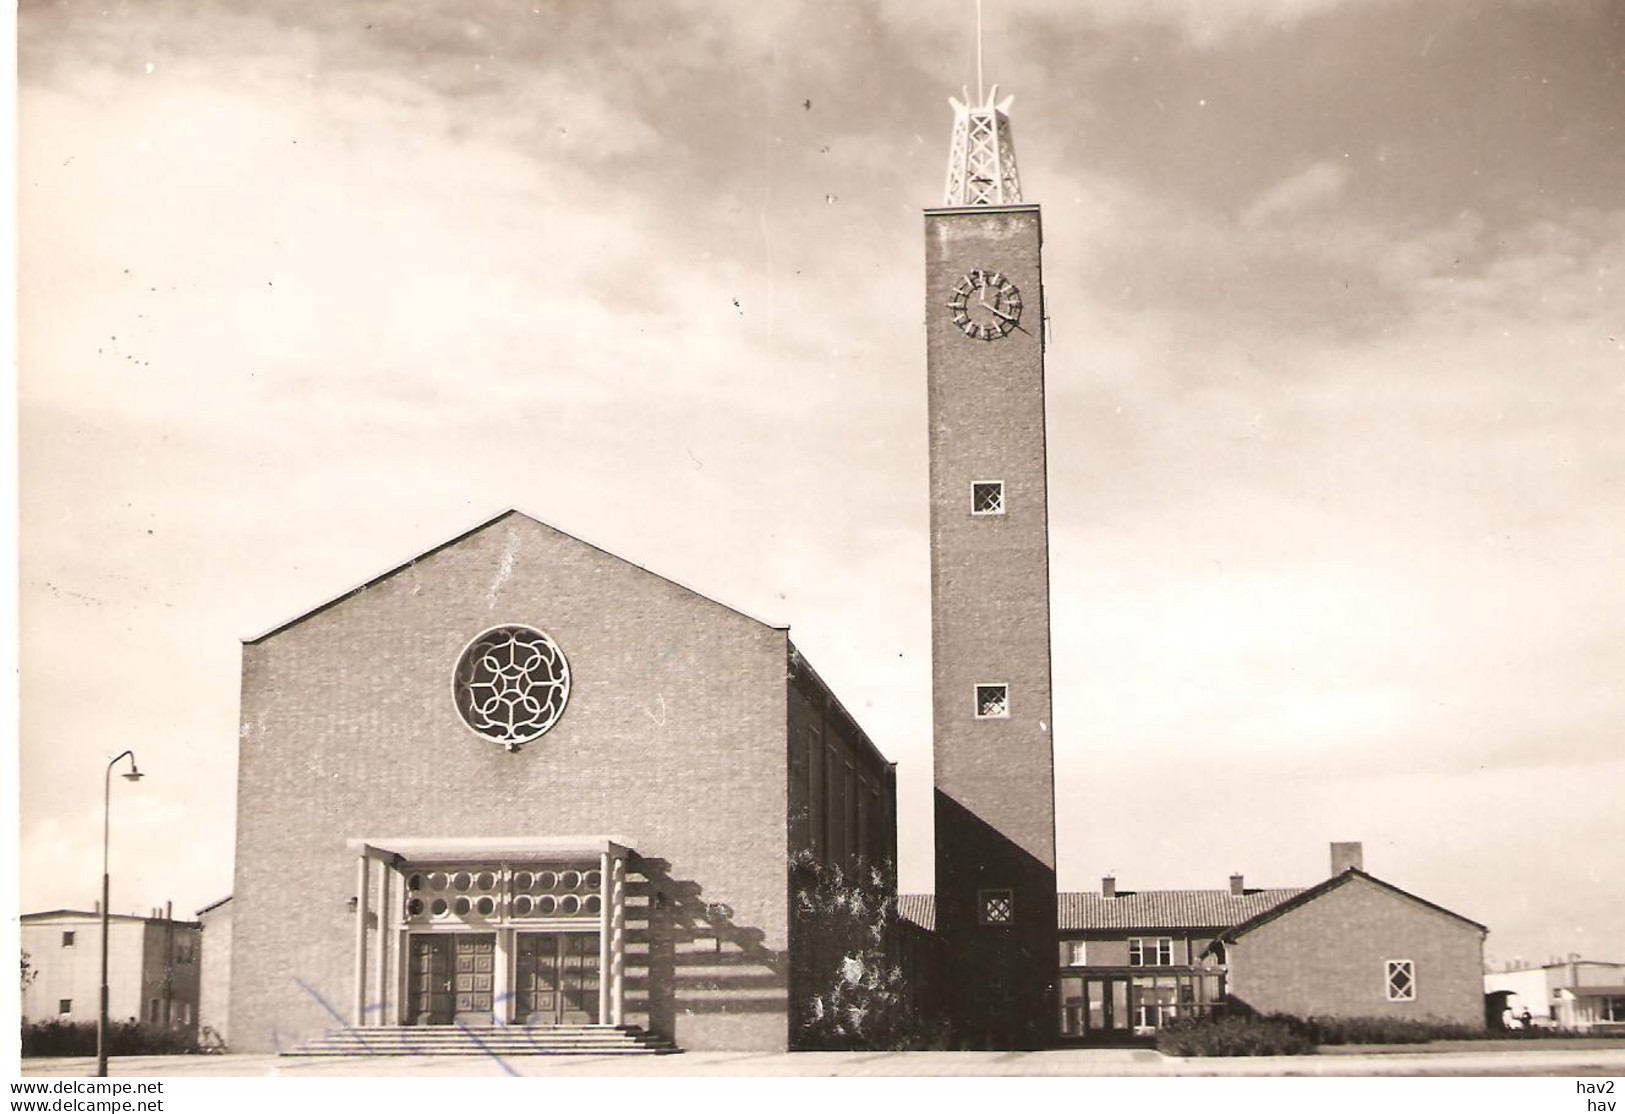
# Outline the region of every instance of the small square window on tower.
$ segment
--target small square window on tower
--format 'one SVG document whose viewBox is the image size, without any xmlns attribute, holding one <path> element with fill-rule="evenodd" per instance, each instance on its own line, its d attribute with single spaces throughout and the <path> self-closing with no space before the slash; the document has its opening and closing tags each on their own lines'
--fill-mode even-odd
<svg viewBox="0 0 1625 1114">
<path fill-rule="evenodd" d="M 72 930 L 64 930 L 61 935 L 61 946 L 64 948 L 71 948 L 76 946 L 76 933 Z"/>
<path fill-rule="evenodd" d="M 59 1015 L 67 1016 L 72 1013 L 72 998 L 59 999 Z"/>
<path fill-rule="evenodd" d="M 1002 481 L 977 481 L 972 483 L 972 514 L 976 516 L 984 516 L 1001 515 L 1005 513 L 1004 485 Z"/>
<path fill-rule="evenodd" d="M 978 920 L 980 925 L 1008 925 L 1013 923 L 1013 891 L 1007 889 L 979 890 L 978 897 Z"/>
<path fill-rule="evenodd" d="M 1009 703 L 1008 686 L 1004 684 L 977 684 L 975 688 L 975 714 L 977 719 L 990 718 L 1009 718 Z"/>
<path fill-rule="evenodd" d="M 1416 996 L 1416 985 L 1413 962 L 1409 960 L 1386 960 L 1386 980 L 1387 998 L 1391 1001 L 1414 1001 Z"/>
</svg>

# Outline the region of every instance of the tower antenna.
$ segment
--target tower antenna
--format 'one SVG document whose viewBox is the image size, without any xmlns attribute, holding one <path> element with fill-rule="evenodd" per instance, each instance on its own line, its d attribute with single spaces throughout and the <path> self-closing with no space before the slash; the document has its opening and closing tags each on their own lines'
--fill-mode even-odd
<svg viewBox="0 0 1625 1114">
<path fill-rule="evenodd" d="M 1007 112 L 1013 98 L 1006 96 L 1001 102 L 997 84 L 988 89 L 984 83 L 984 52 L 982 0 L 974 0 L 976 16 L 976 61 L 978 96 L 973 100 L 962 86 L 963 100 L 948 98 L 956 114 L 946 182 L 944 205 L 948 207 L 1021 204 L 1022 200 Z"/>
<path fill-rule="evenodd" d="M 985 95 L 983 75 L 983 42 L 982 19 L 982 0 L 976 0 L 976 55 L 978 86 L 978 103 L 982 103 L 985 99 Z"/>
</svg>

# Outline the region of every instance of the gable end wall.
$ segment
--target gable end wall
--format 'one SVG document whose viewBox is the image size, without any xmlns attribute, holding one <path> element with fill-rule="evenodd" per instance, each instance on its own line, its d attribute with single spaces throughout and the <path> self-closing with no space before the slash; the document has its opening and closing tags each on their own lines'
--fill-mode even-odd
<svg viewBox="0 0 1625 1114">
<path fill-rule="evenodd" d="M 1264 1013 L 1281 1012 L 1301 1016 L 1367 1016 L 1441 1020 L 1482 1027 L 1482 934 L 1476 927 L 1356 878 L 1246 934 L 1230 948 L 1229 995 Z M 1386 960 L 1412 960 L 1418 985 L 1414 1002 L 1389 1002 L 1386 993 Z"/>
</svg>

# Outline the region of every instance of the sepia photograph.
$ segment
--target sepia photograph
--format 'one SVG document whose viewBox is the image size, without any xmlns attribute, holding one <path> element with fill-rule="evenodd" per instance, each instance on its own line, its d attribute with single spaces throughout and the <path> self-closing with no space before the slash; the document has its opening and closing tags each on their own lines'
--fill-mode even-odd
<svg viewBox="0 0 1625 1114">
<path fill-rule="evenodd" d="M 1454 1101 L 1602 1111 L 1625 1067 L 1625 5 L 1613 0 L 209 0 L 23 0 L 15 17 L 15 745 L 14 928 L 21 959 L 15 1094 L 117 1096 L 149 1109 L 212 1109 L 266 1086 L 276 1102 L 499 1101 L 520 1077 L 589 1101 L 607 1082 L 778 1080 L 709 1096 L 747 1109 L 783 1101 L 795 1078 L 931 1077 L 930 1101 L 1012 1102 L 980 1077 L 1020 1077 L 1021 1096 L 1294 1109 L 1332 1093 L 1420 1110 L 1422 1077 L 1452 1077 Z"/>
</svg>

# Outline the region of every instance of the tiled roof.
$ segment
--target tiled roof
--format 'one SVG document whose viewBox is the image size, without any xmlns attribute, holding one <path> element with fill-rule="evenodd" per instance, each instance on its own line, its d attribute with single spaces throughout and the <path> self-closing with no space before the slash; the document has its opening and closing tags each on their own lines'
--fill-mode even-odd
<svg viewBox="0 0 1625 1114">
<path fill-rule="evenodd" d="M 1487 934 L 1488 930 L 1486 926 L 1408 892 L 1351 866 L 1339 874 L 1288 897 L 1272 907 L 1266 907 L 1243 922 L 1231 926 L 1222 934 L 1225 941 L 1234 940 L 1262 925 L 1346 884 L 1362 881 L 1387 892 L 1462 922 Z"/>
<path fill-rule="evenodd" d="M 1058 894 L 1058 931 L 1207 928 L 1223 929 L 1245 922 L 1304 892 L 1301 888 L 1250 889 L 1240 896 L 1232 896 L 1228 889 L 1121 892 L 1110 899 L 1096 892 L 1063 892 Z M 935 929 L 935 910 L 933 894 L 900 894 L 897 902 L 900 917 L 930 930 Z"/>
<path fill-rule="evenodd" d="M 1250 919 L 1301 893 L 1301 888 L 1249 889 L 1239 896 L 1233 896 L 1228 889 L 1124 891 L 1109 899 L 1097 892 L 1065 892 L 1058 894 L 1058 927 L 1063 930 L 1212 928 L 1226 928 Z"/>
<path fill-rule="evenodd" d="M 931 931 L 935 931 L 935 894 L 898 894 L 897 909 L 900 918 Z"/>
</svg>

